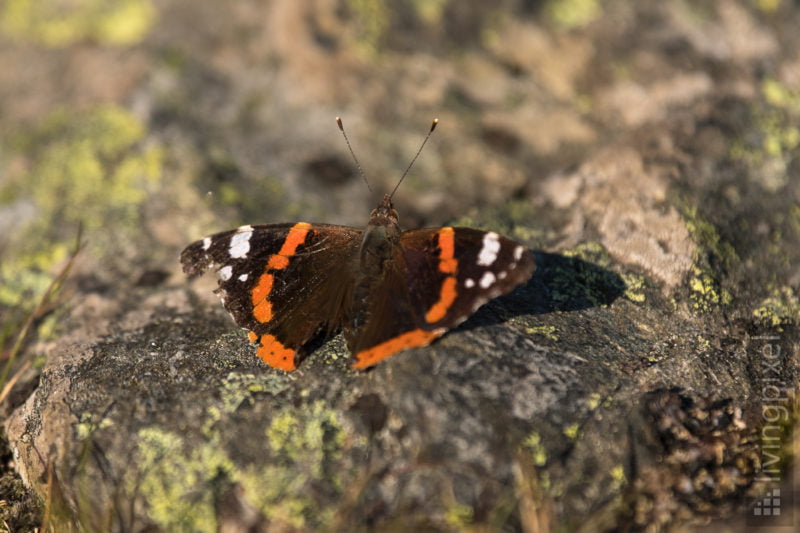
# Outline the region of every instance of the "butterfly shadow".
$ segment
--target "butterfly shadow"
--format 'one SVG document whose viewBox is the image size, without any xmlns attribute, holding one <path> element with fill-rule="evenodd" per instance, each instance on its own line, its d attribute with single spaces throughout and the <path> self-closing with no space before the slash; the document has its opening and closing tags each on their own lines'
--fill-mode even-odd
<svg viewBox="0 0 800 533">
<path fill-rule="evenodd" d="M 593 263 L 578 258 L 539 251 L 533 251 L 537 267 L 530 280 L 510 293 L 491 302 L 462 325 L 464 329 L 500 323 L 511 317 L 522 315 L 534 315 L 551 313 L 556 311 L 567 312 L 609 305 L 623 294 L 627 287 L 622 278 L 612 271 Z"/>
</svg>

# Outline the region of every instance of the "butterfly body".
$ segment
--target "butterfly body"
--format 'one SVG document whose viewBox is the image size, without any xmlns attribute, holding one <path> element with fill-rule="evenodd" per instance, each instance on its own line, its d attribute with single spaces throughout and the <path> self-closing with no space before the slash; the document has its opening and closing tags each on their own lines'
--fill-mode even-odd
<svg viewBox="0 0 800 533">
<path fill-rule="evenodd" d="M 521 245 L 495 233 L 466 228 L 443 227 L 402 231 L 389 194 L 371 214 L 365 230 L 344 226 L 304 223 L 245 226 L 204 238 L 188 246 L 180 255 L 184 271 L 192 277 L 216 266 L 222 303 L 239 326 L 250 331 L 250 340 L 258 345 L 257 356 L 273 367 L 288 371 L 295 369 L 315 340 L 342 330 L 356 368 L 364 369 L 403 349 L 426 345 L 468 318 L 479 306 L 528 280 L 536 266 L 532 254 Z"/>
</svg>

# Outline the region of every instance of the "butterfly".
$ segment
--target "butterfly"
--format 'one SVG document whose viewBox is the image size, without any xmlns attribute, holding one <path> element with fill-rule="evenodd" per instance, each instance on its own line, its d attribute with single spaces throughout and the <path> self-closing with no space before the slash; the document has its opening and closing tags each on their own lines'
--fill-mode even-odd
<svg viewBox="0 0 800 533">
<path fill-rule="evenodd" d="M 400 230 L 398 214 L 391 201 L 396 188 L 371 211 L 366 228 L 303 222 L 244 226 L 200 239 L 184 249 L 180 257 L 184 272 L 193 277 L 215 267 L 219 284 L 217 292 L 236 324 L 249 331 L 249 340 L 257 346 L 256 353 L 267 365 L 286 371 L 295 370 L 316 340 L 327 338 L 341 330 L 356 368 L 364 370 L 400 350 L 427 345 L 471 316 L 483 304 L 512 290 L 530 278 L 536 266 L 534 257 L 525 246 L 494 232 L 462 227 L 444 227 Z M 417 153 L 417 157 L 439 121 L 435 121 Z M 336 120 L 344 134 L 340 118 Z"/>
</svg>

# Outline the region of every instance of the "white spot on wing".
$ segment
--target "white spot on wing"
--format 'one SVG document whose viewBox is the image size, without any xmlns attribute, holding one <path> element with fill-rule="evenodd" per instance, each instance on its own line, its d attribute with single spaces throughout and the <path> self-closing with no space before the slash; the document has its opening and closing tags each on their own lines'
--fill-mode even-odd
<svg viewBox="0 0 800 533">
<path fill-rule="evenodd" d="M 248 225 L 240 227 L 235 234 L 231 237 L 230 242 L 229 255 L 233 258 L 242 258 L 246 257 L 250 249 L 250 245 L 249 241 L 252 235 L 252 227 Z"/>
<path fill-rule="evenodd" d="M 247 280 L 248 278 L 248 274 L 244 273 L 246 274 L 241 274 L 238 278 L 239 281 L 243 282 Z"/>
<path fill-rule="evenodd" d="M 469 278 L 466 278 L 464 282 L 464 286 L 469 289 L 475 286 L 475 282 L 473 279 Z"/>
<path fill-rule="evenodd" d="M 503 271 L 499 272 L 497 277 L 501 280 L 505 279 L 507 277 L 507 273 L 506 271 Z"/>
<path fill-rule="evenodd" d="M 499 235 L 494 232 L 487 232 L 483 238 L 483 244 L 480 253 L 479 252 L 477 263 L 482 266 L 490 266 L 497 259 L 497 255 L 500 249 Z"/>
<path fill-rule="evenodd" d="M 219 276 L 222 281 L 226 281 L 230 279 L 232 275 L 232 266 L 228 265 L 219 270 Z"/>
<path fill-rule="evenodd" d="M 205 237 L 202 242 L 202 248 L 205 252 L 206 251 L 210 248 L 212 242 L 210 237 Z"/>
<path fill-rule="evenodd" d="M 496 279 L 495 275 L 491 272 L 486 271 L 482 277 L 479 282 L 480 288 L 486 289 L 494 283 Z"/>
<path fill-rule="evenodd" d="M 514 250 L 513 255 L 515 261 L 519 261 L 520 260 L 522 256 L 524 251 L 523 247 L 518 245 Z"/>
</svg>

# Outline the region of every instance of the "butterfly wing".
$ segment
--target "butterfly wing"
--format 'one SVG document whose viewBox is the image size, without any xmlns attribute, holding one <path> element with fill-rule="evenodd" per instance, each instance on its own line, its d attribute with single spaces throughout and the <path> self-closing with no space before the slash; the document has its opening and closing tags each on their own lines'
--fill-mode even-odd
<svg viewBox="0 0 800 533">
<path fill-rule="evenodd" d="M 529 279 L 535 268 L 535 258 L 525 247 L 496 233 L 466 228 L 443 227 L 408 231 L 400 234 L 400 245 L 396 247 L 394 260 L 387 262 L 383 276 L 376 281 L 365 304 L 364 323 L 345 322 L 345 335 L 354 354 L 356 368 L 366 368 L 400 350 L 429 343 L 465 320 L 489 300 L 506 293 Z"/>
<path fill-rule="evenodd" d="M 319 224 L 298 223 L 246 226 L 207 237 L 188 246 L 180 255 L 184 271 L 192 277 L 215 266 L 219 281 L 218 293 L 224 306 L 238 325 L 250 331 L 250 340 L 259 344 L 257 355 L 271 366 L 285 370 L 293 370 L 305 354 L 306 345 L 321 334 L 328 334 L 340 328 L 345 304 L 352 289 L 362 231 L 355 228 Z"/>
</svg>

